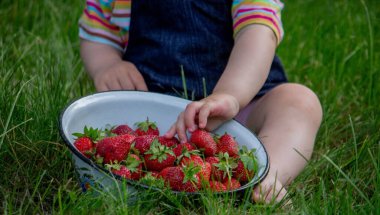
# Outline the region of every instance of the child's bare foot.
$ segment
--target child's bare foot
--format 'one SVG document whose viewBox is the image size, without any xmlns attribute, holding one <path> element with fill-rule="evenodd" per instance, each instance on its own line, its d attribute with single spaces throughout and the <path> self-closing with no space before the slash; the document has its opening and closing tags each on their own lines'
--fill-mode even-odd
<svg viewBox="0 0 380 215">
<path fill-rule="evenodd" d="M 252 200 L 257 203 L 277 203 L 283 200 L 286 195 L 287 195 L 287 191 L 280 181 L 274 176 L 267 175 L 267 177 L 259 184 L 255 187 L 253 192 L 252 195 Z M 289 199 L 285 204 L 287 204 L 291 203 Z"/>
</svg>

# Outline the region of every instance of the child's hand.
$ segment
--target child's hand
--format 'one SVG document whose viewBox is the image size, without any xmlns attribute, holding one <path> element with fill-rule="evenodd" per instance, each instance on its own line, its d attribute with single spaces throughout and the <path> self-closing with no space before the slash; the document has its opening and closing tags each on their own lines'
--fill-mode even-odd
<svg viewBox="0 0 380 215">
<path fill-rule="evenodd" d="M 147 91 L 148 89 L 146 85 L 145 81 L 141 74 L 133 64 L 129 62 L 125 61 L 119 61 L 110 67 L 103 69 L 97 72 L 93 77 L 95 86 L 97 91 L 120 90 L 138 90 Z"/>
<path fill-rule="evenodd" d="M 182 143 L 187 141 L 186 130 L 188 130 L 191 132 L 197 129 L 197 128 L 204 129 L 211 131 L 227 120 L 232 119 L 239 111 L 239 104 L 236 98 L 231 95 L 222 93 L 216 93 L 218 94 L 213 94 L 199 101 L 195 101 L 187 105 L 186 110 L 179 114 L 177 121 L 176 121 L 165 135 L 166 137 L 171 138 L 177 133 L 179 138 Z"/>
</svg>

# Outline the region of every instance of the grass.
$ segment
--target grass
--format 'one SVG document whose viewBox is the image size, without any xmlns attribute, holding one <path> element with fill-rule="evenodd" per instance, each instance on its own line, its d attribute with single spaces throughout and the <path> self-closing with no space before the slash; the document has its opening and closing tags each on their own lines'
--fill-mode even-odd
<svg viewBox="0 0 380 215">
<path fill-rule="evenodd" d="M 234 201 L 234 197 L 219 197 L 206 195 L 195 198 L 176 196 L 163 192 L 142 192 L 136 205 L 128 206 L 123 191 L 118 194 L 81 192 L 69 153 L 58 134 L 57 119 L 61 109 L 73 99 L 94 92 L 94 87 L 85 72 L 79 56 L 79 45 L 77 23 L 84 1 L 53 1 L 1 0 L 0 5 L 0 118 L 0 208 L 3 214 L 43 214 L 47 213 L 68 214 L 120 214 L 124 213 L 191 214 L 287 213 L 318 214 L 380 214 L 380 134 L 379 107 L 380 39 L 380 9 L 376 0 L 351 0 L 327 1 L 297 0 L 287 4 L 283 14 L 286 35 L 278 50 L 291 81 L 304 83 L 316 92 L 323 104 L 324 120 L 317 138 L 314 154 L 307 167 L 288 189 L 294 205 L 293 209 L 282 208 L 278 205 L 256 205 L 246 201 Z"/>
</svg>

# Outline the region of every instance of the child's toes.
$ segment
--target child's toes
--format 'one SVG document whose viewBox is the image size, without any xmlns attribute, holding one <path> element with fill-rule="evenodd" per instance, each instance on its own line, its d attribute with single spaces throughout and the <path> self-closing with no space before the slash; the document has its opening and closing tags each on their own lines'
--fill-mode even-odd
<svg viewBox="0 0 380 215">
<path fill-rule="evenodd" d="M 252 195 L 252 200 L 257 203 L 269 203 L 280 202 L 287 195 L 287 191 L 285 188 L 280 182 L 273 179 L 266 178 L 266 179 L 254 188 L 254 191 Z"/>
</svg>

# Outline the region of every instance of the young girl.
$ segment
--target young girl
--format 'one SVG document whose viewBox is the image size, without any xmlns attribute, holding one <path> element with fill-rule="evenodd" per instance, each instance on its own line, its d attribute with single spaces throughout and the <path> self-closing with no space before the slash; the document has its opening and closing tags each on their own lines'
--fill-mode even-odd
<svg viewBox="0 0 380 215">
<path fill-rule="evenodd" d="M 256 133 L 260 137 L 268 152 L 270 159 L 270 169 L 268 175 L 254 190 L 252 197 L 254 201 L 280 201 L 286 194 L 286 187 L 301 171 L 312 154 L 315 138 L 321 122 L 322 114 L 321 106 L 316 95 L 307 87 L 297 84 L 288 83 L 279 60 L 275 55 L 275 50 L 283 35 L 280 14 L 283 4 L 278 0 L 118 0 L 88 0 L 80 23 L 81 53 L 86 69 L 94 81 L 97 91 L 118 90 L 133 90 L 152 91 L 175 95 L 183 91 L 180 65 L 184 68 L 188 88 L 195 98 L 178 117 L 177 121 L 165 135 L 171 137 L 177 134 L 181 142 L 187 142 L 186 131 L 191 132 L 198 128 L 212 130 L 225 121 L 235 118 Z M 202 78 L 206 79 L 207 93 L 203 91 Z"/>
</svg>

